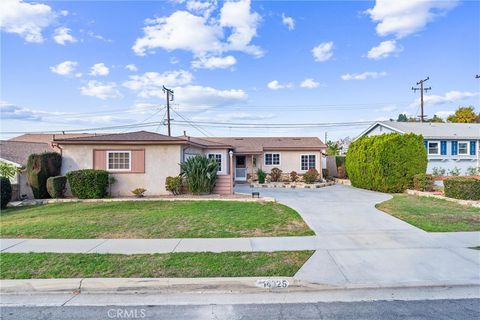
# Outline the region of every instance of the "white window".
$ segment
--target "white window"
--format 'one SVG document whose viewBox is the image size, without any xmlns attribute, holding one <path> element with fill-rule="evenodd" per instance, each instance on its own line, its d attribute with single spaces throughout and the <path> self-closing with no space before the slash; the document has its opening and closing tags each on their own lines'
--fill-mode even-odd
<svg viewBox="0 0 480 320">
<path fill-rule="evenodd" d="M 218 166 L 217 170 L 218 172 L 222 171 L 222 154 L 208 154 L 208 158 L 211 159 L 215 159 L 216 163 L 217 161 Z"/>
<path fill-rule="evenodd" d="M 110 171 L 130 171 L 131 169 L 131 152 L 129 151 L 107 151 L 107 170 Z"/>
<path fill-rule="evenodd" d="M 316 167 L 316 156 L 314 155 L 301 155 L 301 170 L 308 170 L 311 168 L 315 169 Z"/>
<path fill-rule="evenodd" d="M 440 146 L 439 142 L 428 142 L 428 154 L 431 155 L 439 155 L 440 153 Z"/>
<path fill-rule="evenodd" d="M 458 142 L 458 154 L 461 155 L 468 155 L 469 148 L 468 147 L 468 142 Z"/>
<path fill-rule="evenodd" d="M 266 166 L 276 165 L 280 165 L 280 154 L 278 153 L 265 153 L 264 156 L 264 161 Z"/>
<path fill-rule="evenodd" d="M 198 155 L 196 154 L 185 153 L 184 156 L 184 161 L 185 161 Z"/>
</svg>

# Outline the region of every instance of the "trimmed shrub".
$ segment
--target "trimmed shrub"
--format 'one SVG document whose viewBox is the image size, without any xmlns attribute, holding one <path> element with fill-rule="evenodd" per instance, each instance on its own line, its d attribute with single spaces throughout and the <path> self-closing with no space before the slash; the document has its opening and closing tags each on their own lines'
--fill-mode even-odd
<svg viewBox="0 0 480 320">
<path fill-rule="evenodd" d="M 413 176 L 417 174 L 425 173 L 427 166 L 427 154 L 424 145 L 424 140 L 421 135 L 392 133 L 368 137 L 368 136 L 363 137 L 353 142 L 349 147 L 346 159 L 346 167 L 348 176 L 353 186 L 366 189 L 392 193 L 402 192 L 413 186 Z"/>
<path fill-rule="evenodd" d="M 208 194 L 212 192 L 215 186 L 217 178 L 218 163 L 214 159 L 210 159 L 203 155 L 198 155 L 188 159 L 184 162 L 180 164 L 181 172 L 181 176 L 185 176 L 187 185 L 189 191 L 194 194 Z"/>
<path fill-rule="evenodd" d="M 139 197 L 144 197 L 144 194 L 147 190 L 143 188 L 137 188 L 131 191 L 136 197 L 141 198 Z"/>
<path fill-rule="evenodd" d="M 423 174 L 418 174 L 414 176 L 413 181 L 413 187 L 415 190 L 422 191 L 433 191 L 434 181 L 434 176 L 430 174 L 425 174 L 421 173 Z"/>
<path fill-rule="evenodd" d="M 181 194 L 182 190 L 183 180 L 181 176 L 177 176 L 173 177 L 172 176 L 168 176 L 166 179 L 166 190 L 170 192 L 174 195 L 178 195 Z"/>
<path fill-rule="evenodd" d="M 107 196 L 108 192 L 107 192 L 109 184 L 109 174 L 106 170 L 84 169 L 83 170 L 71 171 L 66 174 L 71 191 L 74 196 L 80 199 L 94 199 L 103 198 Z"/>
<path fill-rule="evenodd" d="M 0 177 L 0 185 L 1 201 L 0 205 L 2 209 L 6 207 L 12 196 L 12 189 L 10 181 L 7 177 Z"/>
<path fill-rule="evenodd" d="M 46 184 L 47 190 L 51 198 L 63 198 L 66 189 L 67 177 L 65 176 L 56 176 L 54 177 L 49 177 Z"/>
<path fill-rule="evenodd" d="M 444 180 L 444 188 L 445 196 L 451 198 L 467 200 L 480 200 L 480 179 L 458 177 L 460 178 L 449 178 Z"/>
<path fill-rule="evenodd" d="M 291 173 L 290 171 L 290 178 L 291 182 L 296 182 L 299 178 L 299 177 L 296 171 L 292 171 Z"/>
<path fill-rule="evenodd" d="M 310 168 L 303 176 L 305 183 L 310 184 L 314 183 L 317 179 L 318 175 L 319 174 L 317 170 L 313 168 Z"/>
<path fill-rule="evenodd" d="M 272 182 L 276 182 L 280 181 L 282 172 L 280 169 L 275 167 L 276 168 L 272 168 L 271 171 L 270 175 L 271 179 Z"/>
<path fill-rule="evenodd" d="M 40 154 L 32 154 L 28 157 L 27 166 L 27 177 L 29 184 L 32 189 L 33 194 L 36 199 L 50 198 L 47 188 L 46 184 L 49 177 L 55 176 L 59 176 L 61 169 L 62 157 L 60 154 L 53 152 L 47 152 Z"/>
<path fill-rule="evenodd" d="M 440 176 L 444 176 L 446 172 L 446 170 L 447 169 L 438 167 L 434 167 L 433 166 L 432 171 L 433 176 L 437 176 L 436 177 Z"/>
<path fill-rule="evenodd" d="M 257 172 L 258 181 L 260 184 L 264 184 L 265 182 L 266 177 L 267 175 L 262 169 L 258 169 Z"/>
<path fill-rule="evenodd" d="M 340 167 L 344 166 L 346 161 L 346 156 L 335 156 L 335 159 L 337 168 Z"/>
</svg>

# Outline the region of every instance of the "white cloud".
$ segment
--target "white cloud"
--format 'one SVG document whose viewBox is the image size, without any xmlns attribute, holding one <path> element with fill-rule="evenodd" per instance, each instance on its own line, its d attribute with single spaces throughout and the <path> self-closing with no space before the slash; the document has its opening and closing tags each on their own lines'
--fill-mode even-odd
<svg viewBox="0 0 480 320">
<path fill-rule="evenodd" d="M 202 15 L 205 17 L 209 17 L 214 10 L 215 10 L 217 6 L 217 2 L 216 0 L 210 1 L 202 1 L 190 0 L 186 2 L 186 9 L 194 13 Z"/>
<path fill-rule="evenodd" d="M 311 89 L 319 87 L 320 83 L 316 81 L 312 78 L 307 78 L 301 82 L 300 87 L 305 88 Z"/>
<path fill-rule="evenodd" d="M 35 110 L 30 109 L 22 107 L 2 101 L 0 103 L 0 112 L 2 120 L 20 120 L 33 121 L 37 121 L 42 120 L 41 113 Z"/>
<path fill-rule="evenodd" d="M 96 63 L 91 67 L 89 75 L 94 76 L 105 76 L 109 74 L 109 68 L 103 63 Z"/>
<path fill-rule="evenodd" d="M 100 99 L 105 100 L 109 98 L 121 98 L 122 96 L 118 89 L 116 88 L 116 84 L 112 82 L 108 83 L 105 83 L 95 80 L 88 81 L 86 86 L 82 86 L 80 89 L 82 95 L 96 97 Z"/>
<path fill-rule="evenodd" d="M 153 72 L 147 72 L 142 75 L 133 75 L 129 76 L 129 80 L 124 82 L 122 85 L 136 92 L 139 96 L 144 98 L 151 97 L 163 97 L 162 86 L 166 86 L 170 87 L 175 86 L 182 86 L 191 83 L 193 76 L 190 72 L 182 70 L 177 71 L 168 71 L 163 73 Z"/>
<path fill-rule="evenodd" d="M 278 81 L 277 80 L 273 80 L 267 84 L 267 87 L 272 90 L 277 90 L 291 88 L 293 87 L 293 84 L 290 83 L 282 84 Z"/>
<path fill-rule="evenodd" d="M 2 0 L 0 3 L 0 29 L 8 33 L 14 33 L 20 35 L 26 42 L 41 43 L 44 41 L 42 33 L 43 29 L 49 26 L 55 21 L 56 15 L 52 8 L 46 4 L 32 3 L 27 3 L 20 0 Z"/>
<path fill-rule="evenodd" d="M 425 95 L 424 98 L 424 103 L 427 104 L 436 105 L 438 104 L 449 103 L 470 98 L 475 97 L 480 95 L 480 92 L 475 92 L 463 91 L 465 92 L 457 91 L 451 91 L 447 92 L 443 95 Z M 420 100 L 418 100 L 411 105 L 415 105 L 414 106 L 418 105 L 419 101 Z"/>
<path fill-rule="evenodd" d="M 287 26 L 290 31 L 295 29 L 295 21 L 292 17 L 286 16 L 283 12 L 282 15 L 282 23 Z"/>
<path fill-rule="evenodd" d="M 268 113 L 270 114 L 260 114 L 256 112 L 252 113 L 242 112 L 231 112 L 223 113 L 207 111 L 205 116 L 205 111 L 202 116 L 195 116 L 191 118 L 194 121 L 215 121 L 226 122 L 243 120 L 244 121 L 254 121 L 265 120 L 273 118 L 275 114 Z"/>
<path fill-rule="evenodd" d="M 235 2 L 225 2 L 217 19 L 210 18 L 193 14 L 187 11 L 176 11 L 169 16 L 146 20 L 146 25 L 143 29 L 144 35 L 136 40 L 132 48 L 137 55 L 145 55 L 158 48 L 169 51 L 176 50 L 183 50 L 192 52 L 195 58 L 199 58 L 207 56 L 220 56 L 227 51 L 238 51 L 247 53 L 258 57 L 263 55 L 263 51 L 258 47 L 250 43 L 256 35 L 256 30 L 261 19 L 257 13 L 250 10 L 250 0 L 242 0 Z M 193 1 L 190 5 L 190 9 L 194 7 Z M 196 7 L 201 5 L 195 2 Z"/>
<path fill-rule="evenodd" d="M 317 46 L 312 49 L 312 53 L 315 59 L 315 61 L 322 62 L 329 60 L 333 55 L 332 51 L 334 46 L 332 41 L 328 42 L 321 43 Z"/>
<path fill-rule="evenodd" d="M 135 64 L 129 64 L 125 66 L 125 69 L 130 70 L 128 71 L 134 72 L 138 71 L 138 69 Z"/>
<path fill-rule="evenodd" d="M 436 116 L 441 118 L 444 119 L 449 118 L 447 117 L 455 113 L 456 112 L 452 110 L 450 111 L 438 111 L 434 113 Z"/>
<path fill-rule="evenodd" d="M 427 23 L 432 22 L 436 17 L 444 15 L 458 4 L 457 0 L 428 1 L 422 0 L 394 1 L 388 0 L 377 0 L 374 7 L 365 11 L 373 21 L 378 23 L 376 27 L 376 31 L 378 35 L 383 36 L 394 34 L 398 39 L 416 33 L 425 27 Z"/>
<path fill-rule="evenodd" d="M 200 68 L 209 69 L 223 69 L 228 68 L 236 64 L 236 62 L 237 62 L 235 57 L 230 55 L 231 56 L 219 57 L 200 57 L 195 60 L 191 63 L 193 68 L 202 69 Z"/>
<path fill-rule="evenodd" d="M 51 67 L 50 66 L 50 70 L 54 73 L 56 73 L 60 75 L 64 75 L 65 76 L 70 75 L 74 72 L 76 67 L 79 64 L 75 61 L 70 61 L 68 60 Z"/>
<path fill-rule="evenodd" d="M 66 45 L 67 42 L 74 43 L 78 41 L 70 34 L 71 30 L 70 28 L 64 27 L 58 27 L 60 28 L 56 28 L 54 34 L 53 38 L 55 42 L 62 45 Z"/>
<path fill-rule="evenodd" d="M 398 109 L 396 105 L 387 105 L 379 109 L 377 109 L 374 111 L 381 112 L 390 112 L 394 111 Z"/>
<path fill-rule="evenodd" d="M 381 77 L 386 76 L 387 73 L 385 72 L 362 72 L 364 73 L 360 73 L 346 74 L 342 75 L 341 78 L 343 80 L 365 80 L 369 78 L 375 79 Z"/>
<path fill-rule="evenodd" d="M 248 96 L 242 89 L 230 89 L 224 90 L 196 85 L 190 85 L 182 87 L 175 87 L 175 100 L 178 104 L 180 109 L 186 109 L 194 107 L 197 108 L 205 108 L 217 106 L 226 106 L 247 100 Z"/>
<path fill-rule="evenodd" d="M 372 48 L 368 51 L 367 58 L 377 60 L 382 59 L 388 57 L 393 54 L 397 53 L 403 50 L 400 46 L 397 46 L 396 40 L 387 40 L 389 41 L 384 41 L 379 44 L 378 46 Z"/>
</svg>

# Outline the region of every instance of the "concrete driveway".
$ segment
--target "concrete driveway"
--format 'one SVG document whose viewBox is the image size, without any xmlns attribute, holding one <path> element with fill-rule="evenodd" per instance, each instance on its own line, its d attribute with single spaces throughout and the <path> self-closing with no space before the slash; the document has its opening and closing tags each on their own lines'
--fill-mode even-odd
<svg viewBox="0 0 480 320">
<path fill-rule="evenodd" d="M 261 195 L 274 197 L 279 202 L 296 209 L 307 223 L 316 233 L 315 241 L 322 244 L 314 254 L 294 277 L 310 282 L 339 286 L 360 286 L 449 285 L 457 284 L 480 285 L 480 251 L 467 248 L 480 245 L 480 232 L 428 233 L 376 209 L 375 204 L 391 199 L 390 195 L 339 185 L 317 189 L 280 189 L 266 188 L 256 189 Z M 237 192 L 249 193 L 253 191 L 247 184 L 235 187 Z"/>
</svg>

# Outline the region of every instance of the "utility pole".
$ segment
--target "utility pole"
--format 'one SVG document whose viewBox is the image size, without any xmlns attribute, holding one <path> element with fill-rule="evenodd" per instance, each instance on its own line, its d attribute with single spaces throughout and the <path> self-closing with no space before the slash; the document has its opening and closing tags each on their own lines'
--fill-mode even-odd
<svg viewBox="0 0 480 320">
<path fill-rule="evenodd" d="M 424 115 L 424 92 L 425 92 L 432 89 L 430 88 L 432 87 L 424 88 L 424 82 L 425 82 L 429 80 L 429 77 L 427 77 L 427 78 L 416 83 L 418 85 L 420 85 L 420 88 L 416 87 L 412 87 L 412 89 L 415 93 L 418 90 L 420 90 L 420 96 L 421 110 L 420 121 L 423 122 L 424 122 L 426 115 Z"/>
<path fill-rule="evenodd" d="M 166 93 L 166 98 L 167 116 L 167 122 L 168 132 L 168 136 L 171 136 L 171 132 L 170 115 L 170 101 L 173 101 L 174 97 L 174 94 L 173 90 L 169 89 L 164 86 L 163 87 L 163 92 Z"/>
</svg>

